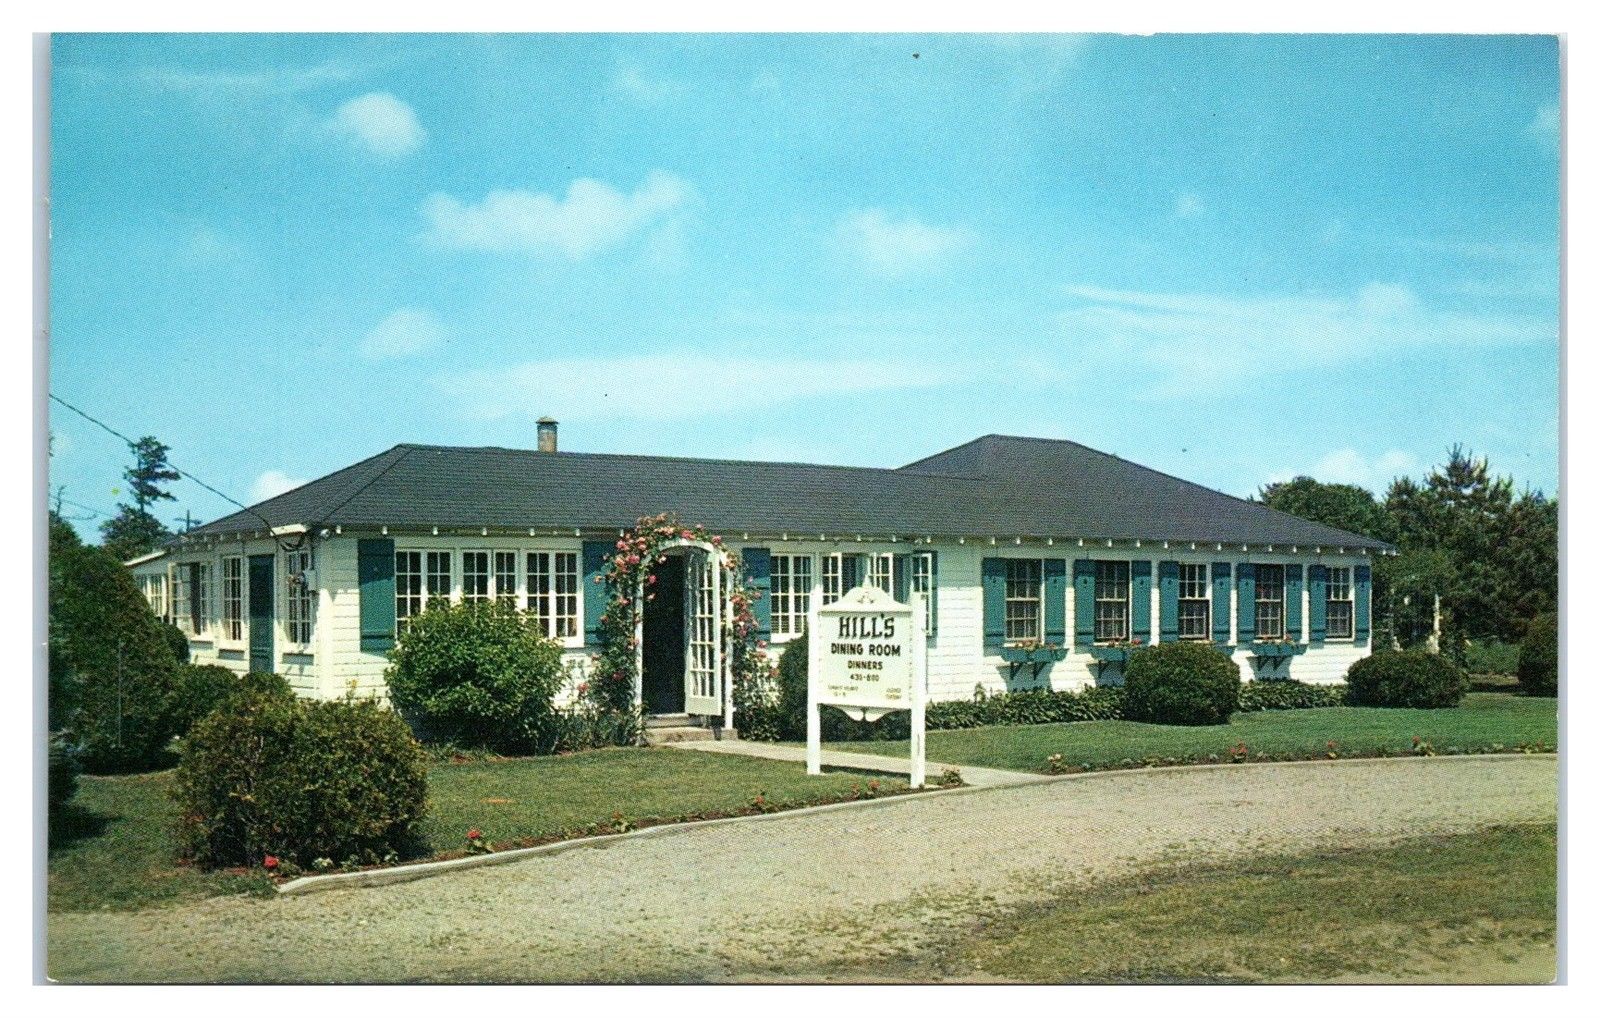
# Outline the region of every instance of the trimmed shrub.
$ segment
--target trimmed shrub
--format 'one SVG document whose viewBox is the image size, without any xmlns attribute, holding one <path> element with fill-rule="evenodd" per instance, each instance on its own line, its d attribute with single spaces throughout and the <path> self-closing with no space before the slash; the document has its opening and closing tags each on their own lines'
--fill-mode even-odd
<svg viewBox="0 0 1600 1018">
<path fill-rule="evenodd" d="M 90 772 L 127 771 L 156 765 L 174 732 L 172 704 L 177 663 L 167 638 L 130 572 L 104 548 L 61 543 L 49 562 L 49 667 L 52 694 L 61 703 L 52 706 L 53 727 L 71 729 L 83 750 L 83 763 Z"/>
<path fill-rule="evenodd" d="M 559 644 L 545 636 L 535 618 L 498 602 L 433 606 L 409 622 L 390 654 L 391 664 L 386 673 L 389 696 L 422 740 L 514 753 L 549 752 L 559 738 L 559 721 L 553 700 L 567 679 Z"/>
<path fill-rule="evenodd" d="M 1529 623 L 1522 647 L 1517 669 L 1518 682 L 1527 694 L 1537 696 L 1557 696 L 1559 643 L 1557 615 L 1551 614 L 1540 614 Z"/>
<path fill-rule="evenodd" d="M 1241 684 L 1238 665 L 1226 654 L 1209 644 L 1178 642 L 1141 648 L 1131 655 L 1125 667 L 1122 703 L 1124 717 L 1129 720 L 1176 725 L 1225 725 L 1239 706 Z"/>
<path fill-rule="evenodd" d="M 49 737 L 48 752 L 48 806 L 52 813 L 70 801 L 76 795 L 81 767 L 78 748 L 67 732 L 52 732 Z"/>
<path fill-rule="evenodd" d="M 1442 655 L 1414 650 L 1401 651 L 1380 651 L 1353 664 L 1347 674 L 1347 700 L 1353 706 L 1428 708 L 1454 707 L 1460 703 L 1466 692 L 1466 675 L 1462 669 Z"/>
<path fill-rule="evenodd" d="M 1238 712 L 1251 712 L 1269 710 L 1294 710 L 1344 706 L 1346 702 L 1346 688 L 1341 685 L 1324 685 L 1303 683 L 1295 680 L 1257 680 L 1241 685 Z"/>
<path fill-rule="evenodd" d="M 319 858 L 358 863 L 378 862 L 390 853 L 412 852 L 415 826 L 424 813 L 427 787 L 425 753 L 397 713 L 369 701 L 311 701 L 254 693 L 233 701 L 234 709 L 212 712 L 197 723 L 185 741 L 174 790 L 180 813 L 177 835 L 183 856 L 202 866 L 259 865 L 268 853 L 306 867 Z"/>
<path fill-rule="evenodd" d="M 293 692 L 286 679 L 276 673 L 264 672 L 249 672 L 242 676 L 223 666 L 185 664 L 178 667 L 172 714 L 177 735 L 184 735 L 201 719 L 234 698 L 253 693 L 274 696 L 294 696 Z"/>
<path fill-rule="evenodd" d="M 164 637 L 167 641 L 176 661 L 181 664 L 190 662 L 191 657 L 188 638 L 181 629 L 169 622 L 161 623 Z"/>
</svg>

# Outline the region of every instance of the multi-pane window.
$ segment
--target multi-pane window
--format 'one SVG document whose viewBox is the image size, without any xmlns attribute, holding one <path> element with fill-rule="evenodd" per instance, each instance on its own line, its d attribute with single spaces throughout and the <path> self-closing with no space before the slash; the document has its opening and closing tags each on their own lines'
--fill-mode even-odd
<svg viewBox="0 0 1600 1018">
<path fill-rule="evenodd" d="M 812 558 L 808 555 L 772 555 L 770 568 L 772 632 L 774 636 L 800 635 L 804 632 L 810 602 L 812 579 Z"/>
<path fill-rule="evenodd" d="M 1329 639 L 1353 639 L 1354 602 L 1351 581 L 1351 569 L 1347 567 L 1330 567 L 1327 572 L 1326 634 Z"/>
<path fill-rule="evenodd" d="M 868 556 L 867 585 L 876 586 L 881 590 L 892 595 L 894 590 L 894 556 L 890 553 L 876 553 Z"/>
<path fill-rule="evenodd" d="M 826 606 L 840 599 L 844 592 L 842 588 L 842 556 L 836 553 L 822 556 L 822 604 Z"/>
<path fill-rule="evenodd" d="M 1281 639 L 1284 635 L 1284 567 L 1280 565 L 1256 565 L 1255 573 L 1256 631 L 1258 637 L 1270 639 Z"/>
<path fill-rule="evenodd" d="M 447 601 L 451 598 L 452 580 L 452 553 L 448 551 L 429 551 L 425 553 L 426 571 L 425 575 L 427 603 L 431 604 L 437 600 Z"/>
<path fill-rule="evenodd" d="M 935 580 L 933 572 L 933 554 L 926 552 L 919 552 L 912 555 L 910 561 L 911 568 L 910 587 L 912 597 L 919 599 L 923 603 L 925 625 L 931 633 L 933 624 L 932 615 L 932 599 Z"/>
<path fill-rule="evenodd" d="M 314 559 L 310 549 L 302 549 L 286 553 L 284 567 L 286 589 L 285 596 L 286 619 L 285 626 L 288 643 L 303 646 L 311 644 L 315 617 L 316 596 L 310 577 Z"/>
<path fill-rule="evenodd" d="M 148 574 L 140 577 L 140 587 L 155 616 L 165 621 L 167 617 L 166 593 L 167 581 L 165 575 L 159 574 Z"/>
<path fill-rule="evenodd" d="M 403 628 L 407 621 L 423 612 L 423 586 L 422 553 L 418 551 L 395 551 L 395 562 L 396 617 L 398 626 Z"/>
<path fill-rule="evenodd" d="M 499 603 L 515 606 L 518 598 L 516 573 L 517 555 L 512 551 L 495 551 L 494 556 L 494 596 Z"/>
<path fill-rule="evenodd" d="M 1094 629 L 1096 642 L 1124 641 L 1130 639 L 1131 594 L 1130 563 L 1122 561 L 1096 561 L 1095 571 Z"/>
<path fill-rule="evenodd" d="M 1178 580 L 1178 634 L 1180 639 L 1197 640 L 1209 639 L 1210 634 L 1210 607 L 1208 566 L 1204 564 L 1180 564 Z"/>
<path fill-rule="evenodd" d="M 570 552 L 530 552 L 526 557 L 527 608 L 546 634 L 554 638 L 572 637 L 578 634 L 578 577 L 577 554 Z"/>
<path fill-rule="evenodd" d="M 243 639 L 244 609 L 243 559 L 239 557 L 226 557 L 222 563 L 222 636 L 226 639 L 236 641 Z"/>
<path fill-rule="evenodd" d="M 488 601 L 491 595 L 490 590 L 491 575 L 490 570 L 490 553 L 486 551 L 463 551 L 462 556 L 462 601 L 468 603 Z"/>
<path fill-rule="evenodd" d="M 177 566 L 175 572 L 174 597 L 174 614 L 177 625 L 192 637 L 207 634 L 209 621 L 210 567 L 209 563 L 191 563 Z"/>
<path fill-rule="evenodd" d="M 1042 562 L 1037 559 L 1007 559 L 1005 583 L 1005 638 L 1009 641 L 1040 640 L 1042 636 Z"/>
</svg>

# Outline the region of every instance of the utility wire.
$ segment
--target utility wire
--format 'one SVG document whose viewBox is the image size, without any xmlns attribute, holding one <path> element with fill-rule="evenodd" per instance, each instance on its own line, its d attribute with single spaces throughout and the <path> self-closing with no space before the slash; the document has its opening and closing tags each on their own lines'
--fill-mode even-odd
<svg viewBox="0 0 1600 1018">
<path fill-rule="evenodd" d="M 264 516 L 168 460 L 167 466 L 184 478 L 260 520 L 269 531 L 274 527 Z M 102 421 L 51 392 L 49 398 L 69 410 L 121 440 L 131 448 L 137 445 L 135 441 Z M 286 550 L 297 550 L 304 537 L 292 548 L 282 542 L 277 542 Z"/>
</svg>

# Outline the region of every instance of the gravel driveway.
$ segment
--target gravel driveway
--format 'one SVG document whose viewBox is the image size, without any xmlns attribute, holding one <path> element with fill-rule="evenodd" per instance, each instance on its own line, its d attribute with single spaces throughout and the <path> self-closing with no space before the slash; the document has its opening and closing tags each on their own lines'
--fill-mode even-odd
<svg viewBox="0 0 1600 1018">
<path fill-rule="evenodd" d="M 1499 823 L 1554 820 L 1558 763 L 1553 756 L 1437 758 L 1141 771 L 907 798 L 862 809 L 722 826 L 635 840 L 383 888 L 343 890 L 275 900 L 222 899 L 139 913 L 51 914 L 49 975 L 74 982 L 389 981 L 729 981 L 806 978 L 839 971 L 917 977 L 905 960 L 983 915 L 1040 899 L 1055 889 L 1178 858 L 1377 842 Z"/>
</svg>

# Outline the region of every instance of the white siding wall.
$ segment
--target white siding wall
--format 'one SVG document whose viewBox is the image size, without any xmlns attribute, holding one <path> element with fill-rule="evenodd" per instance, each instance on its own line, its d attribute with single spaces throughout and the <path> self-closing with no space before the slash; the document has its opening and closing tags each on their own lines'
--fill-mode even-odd
<svg viewBox="0 0 1600 1018">
<path fill-rule="evenodd" d="M 978 685 L 990 692 L 1030 688 L 1079 689 L 1096 683 L 1096 668 L 1088 654 L 1072 646 L 1075 613 L 1072 562 L 1078 558 L 1152 561 L 1150 620 L 1152 642 L 1159 642 L 1160 614 L 1159 561 L 1167 560 L 1211 564 L 1218 562 L 1291 563 L 1353 566 L 1371 561 L 1358 556 L 1256 554 L 1235 551 L 1076 547 L 1076 542 L 1020 547 L 949 541 L 935 544 L 749 540 L 741 545 L 766 547 L 774 554 L 812 555 L 812 605 L 822 604 L 822 556 L 830 552 L 907 554 L 932 548 L 938 551 L 938 630 L 929 650 L 929 690 L 932 700 L 970 699 Z M 357 536 L 343 535 L 315 540 L 318 604 L 312 654 L 286 656 L 282 603 L 282 557 L 278 562 L 278 628 L 274 642 L 277 669 L 303 694 L 328 698 L 350 695 L 383 697 L 386 655 L 360 649 L 360 597 L 357 576 Z M 1042 667 L 1036 680 L 1030 665 L 1013 668 L 984 649 L 981 563 L 985 557 L 1062 558 L 1068 562 L 1064 612 L 1069 650 L 1064 660 Z M 513 550 L 523 566 L 528 550 L 573 552 L 579 556 L 578 638 L 569 640 L 565 658 L 573 676 L 563 700 L 570 700 L 578 683 L 586 680 L 594 648 L 582 647 L 583 599 L 596 596 L 593 585 L 582 583 L 581 539 L 558 538 L 393 535 L 398 550 L 451 550 L 455 596 L 459 597 L 462 550 Z M 159 568 L 202 559 L 212 565 L 208 636 L 190 639 L 195 663 L 218 663 L 242 673 L 248 666 L 248 630 L 242 642 L 220 641 L 221 561 L 225 555 L 265 554 L 277 547 L 269 540 L 255 540 L 175 553 L 160 561 Z M 1287 664 L 1287 677 L 1313 683 L 1340 683 L 1351 663 L 1371 652 L 1368 646 L 1332 641 L 1312 647 Z M 1309 581 L 1302 587 L 1301 638 L 1310 635 Z M 1246 682 L 1257 677 L 1253 660 L 1243 651 L 1234 654 Z M 1230 619 L 1237 628 L 1237 571 L 1230 582 Z M 773 655 L 781 651 L 784 637 L 774 638 Z M 1280 678 L 1284 665 L 1261 675 Z M 136 567 L 143 572 L 157 562 Z"/>
<path fill-rule="evenodd" d="M 327 635 L 329 666 L 320 695 L 333 698 L 350 694 L 383 698 L 385 694 L 383 675 L 389 663 L 384 652 L 363 651 L 360 646 L 360 596 L 358 580 L 357 537 L 340 535 L 323 541 L 325 565 L 319 560 L 323 596 L 322 629 Z M 516 551 L 519 558 L 519 583 L 525 583 L 525 554 L 530 551 L 571 552 L 579 556 L 578 638 L 568 640 L 564 658 L 572 677 L 560 700 L 569 703 L 578 684 L 587 678 L 590 653 L 582 647 L 584 598 L 595 596 L 582 579 L 581 540 L 519 537 L 474 537 L 390 535 L 397 550 L 451 550 L 453 600 L 460 600 L 462 551 Z"/>
<path fill-rule="evenodd" d="M 249 668 L 249 556 L 274 554 L 274 597 L 273 670 L 284 676 L 297 693 L 308 696 L 322 695 L 321 660 L 324 654 L 319 639 L 323 625 L 320 604 L 311 646 L 308 653 L 296 653 L 288 642 L 285 597 L 285 560 L 278 543 L 268 538 L 219 542 L 206 547 L 177 550 L 154 563 L 135 568 L 136 575 L 159 563 L 161 569 L 168 572 L 167 606 L 172 611 L 174 587 L 170 570 L 196 561 L 210 565 L 210 580 L 206 609 L 208 623 L 205 635 L 189 634 L 190 658 L 192 663 L 221 665 L 243 675 Z M 226 639 L 222 626 L 223 598 L 222 579 L 224 558 L 242 556 L 243 631 L 241 640 Z M 319 571 L 325 546 L 313 541 Z"/>
<path fill-rule="evenodd" d="M 1159 642 L 1160 612 L 1158 562 L 1203 563 L 1315 564 L 1353 566 L 1371 561 L 1357 556 L 1267 554 L 1163 549 L 1157 544 L 1140 548 L 1078 548 L 1076 542 L 1022 547 L 979 543 L 936 542 L 932 544 L 833 542 L 751 542 L 747 544 L 766 547 L 776 554 L 814 554 L 813 604 L 821 604 L 821 556 L 828 553 L 906 553 L 932 548 L 938 551 L 938 631 L 928 653 L 930 698 L 936 700 L 970 699 L 980 684 L 989 693 L 1028 688 L 1077 689 L 1096 684 L 1097 669 L 1090 655 L 1072 646 L 1075 612 L 1072 562 L 1079 558 L 1151 562 L 1151 642 Z M 985 654 L 981 563 L 987 557 L 1064 558 L 1067 562 L 1065 617 L 1069 651 L 1063 660 L 1041 667 L 1036 680 L 1031 665 L 1021 665 L 1015 671 L 996 655 Z M 1371 652 L 1369 645 L 1357 647 L 1350 641 L 1331 641 L 1311 647 L 1285 665 L 1267 666 L 1260 678 L 1286 677 L 1310 683 L 1341 683 L 1350 664 Z M 1301 639 L 1309 638 L 1309 581 L 1302 578 Z M 1246 682 L 1259 676 L 1250 654 L 1236 650 L 1234 657 Z M 1230 620 L 1237 633 L 1237 575 L 1230 577 Z M 1117 681 L 1114 668 L 1106 669 L 1106 681 Z M 775 639 L 775 651 L 781 651 L 782 639 Z"/>
</svg>

